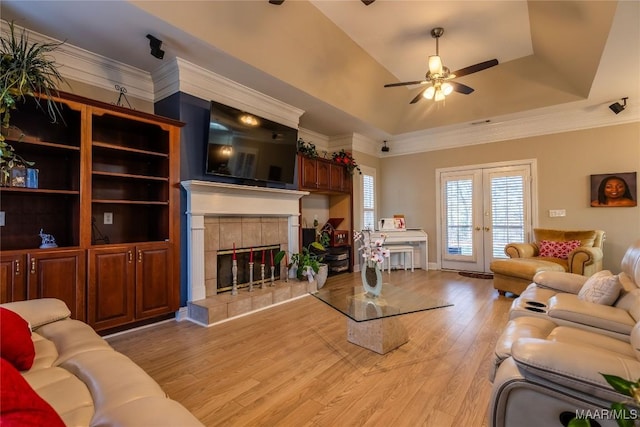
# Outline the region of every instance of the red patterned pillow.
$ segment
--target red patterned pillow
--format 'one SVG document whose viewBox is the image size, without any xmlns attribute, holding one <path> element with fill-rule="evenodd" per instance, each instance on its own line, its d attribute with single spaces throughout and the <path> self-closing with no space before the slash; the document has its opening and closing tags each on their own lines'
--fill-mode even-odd
<svg viewBox="0 0 640 427">
<path fill-rule="evenodd" d="M 33 342 L 31 338 L 31 331 L 28 323 L 18 314 L 10 310 L 0 307 L 0 353 L 1 357 L 11 363 L 17 369 L 21 371 L 30 369 L 33 363 L 35 355 L 35 350 Z"/>
<path fill-rule="evenodd" d="M 49 404 L 37 394 L 24 378 L 11 363 L 2 358 L 0 366 L 0 412 L 1 426 L 6 427 L 39 427 L 43 426 L 52 427 L 64 427 L 65 425 L 61 418 Z"/>
<path fill-rule="evenodd" d="M 570 252 L 582 245 L 580 240 L 560 241 L 555 241 L 543 240 L 539 242 L 539 256 L 544 257 L 551 257 L 563 259 L 567 259 Z"/>
</svg>

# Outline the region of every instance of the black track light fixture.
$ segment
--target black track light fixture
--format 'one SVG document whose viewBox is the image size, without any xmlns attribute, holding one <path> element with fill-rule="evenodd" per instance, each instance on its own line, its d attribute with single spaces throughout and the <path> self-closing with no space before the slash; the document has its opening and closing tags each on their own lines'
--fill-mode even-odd
<svg viewBox="0 0 640 427">
<path fill-rule="evenodd" d="M 385 141 L 387 140 L 383 141 L 383 147 L 381 149 L 382 152 L 389 152 L 391 147 L 387 146 L 387 141 Z"/>
<path fill-rule="evenodd" d="M 150 49 L 151 49 L 150 54 L 156 58 L 159 59 L 163 59 L 165 52 L 161 49 L 162 41 L 158 39 L 150 34 L 145 35 L 149 39 Z"/>
<path fill-rule="evenodd" d="M 622 97 L 623 105 L 618 102 L 613 103 L 608 107 L 616 114 L 618 114 L 623 111 L 626 107 L 626 102 L 628 98 L 629 97 L 624 97 L 623 99 Z"/>
</svg>

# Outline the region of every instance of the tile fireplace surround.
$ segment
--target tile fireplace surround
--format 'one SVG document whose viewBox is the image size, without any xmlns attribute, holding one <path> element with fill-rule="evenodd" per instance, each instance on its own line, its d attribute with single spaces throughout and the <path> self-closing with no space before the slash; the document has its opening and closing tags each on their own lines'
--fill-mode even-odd
<svg viewBox="0 0 640 427">
<path fill-rule="evenodd" d="M 299 220 L 299 200 L 308 192 L 190 180 L 181 183 L 187 194 L 187 219 L 188 235 L 187 239 L 188 303 L 200 301 L 216 295 L 216 255 L 218 250 L 229 249 L 235 243 L 238 248 L 275 244 L 292 253 L 298 252 Z M 201 321 L 188 314 L 190 320 Z"/>
</svg>

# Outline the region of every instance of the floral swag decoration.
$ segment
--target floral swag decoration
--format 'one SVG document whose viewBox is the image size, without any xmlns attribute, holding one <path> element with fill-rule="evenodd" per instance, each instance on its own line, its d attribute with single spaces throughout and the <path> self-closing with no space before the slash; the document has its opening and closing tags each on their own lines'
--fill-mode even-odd
<svg viewBox="0 0 640 427">
<path fill-rule="evenodd" d="M 352 175 L 354 174 L 354 170 L 357 170 L 359 174 L 362 174 L 361 170 L 350 152 L 347 152 L 343 149 L 338 152 L 334 152 L 332 155 L 332 159 L 337 163 L 346 166 L 348 172 Z"/>
<path fill-rule="evenodd" d="M 351 153 L 342 149 L 338 152 L 333 152 L 331 159 L 336 163 L 346 167 L 349 173 L 353 175 L 355 170 L 357 170 L 359 174 L 362 174 L 361 170 Z M 306 141 L 301 138 L 297 139 L 297 152 L 306 157 L 314 159 L 320 157 L 316 147 L 313 143 Z M 327 158 L 327 152 L 324 150 L 324 157 Z"/>
</svg>

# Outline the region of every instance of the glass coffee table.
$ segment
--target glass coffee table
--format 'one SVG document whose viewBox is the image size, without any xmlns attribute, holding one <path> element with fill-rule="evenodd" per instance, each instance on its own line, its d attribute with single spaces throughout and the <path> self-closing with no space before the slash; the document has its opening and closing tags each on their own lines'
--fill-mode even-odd
<svg viewBox="0 0 640 427">
<path fill-rule="evenodd" d="M 325 288 L 311 294 L 347 317 L 347 340 L 352 343 L 368 349 L 380 354 L 384 354 L 408 342 L 408 332 L 398 316 L 412 313 L 450 306 L 454 304 L 384 283 L 380 297 L 372 297 L 365 293 L 362 286 L 353 287 Z"/>
</svg>

